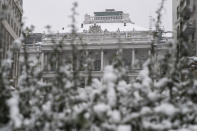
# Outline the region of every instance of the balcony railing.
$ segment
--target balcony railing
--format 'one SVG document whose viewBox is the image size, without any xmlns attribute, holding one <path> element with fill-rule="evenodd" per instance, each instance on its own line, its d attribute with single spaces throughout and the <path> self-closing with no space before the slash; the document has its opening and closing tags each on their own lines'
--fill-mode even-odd
<svg viewBox="0 0 197 131">
<path fill-rule="evenodd" d="M 44 78 L 48 78 L 55 77 L 57 75 L 55 71 L 45 71 L 44 73 L 43 71 L 43 76 Z M 134 69 L 132 70 L 131 70 L 128 72 L 127 73 L 128 76 L 138 76 L 138 75 L 141 70 L 142 69 Z M 92 77 L 102 77 L 102 76 L 104 72 L 102 71 L 92 71 L 91 74 Z M 79 75 L 84 77 L 88 77 L 89 73 L 90 72 L 85 71 L 81 71 L 80 70 Z"/>
<path fill-rule="evenodd" d="M 151 41 L 152 37 L 151 35 L 146 32 L 146 33 L 139 34 L 137 33 L 119 33 L 121 34 L 115 33 L 101 33 L 95 34 L 89 33 L 81 34 L 80 33 L 79 38 L 76 39 L 76 41 L 80 41 L 80 40 L 85 43 L 93 42 L 100 43 L 110 42 L 111 43 L 116 42 L 114 43 L 121 42 L 139 42 L 139 41 L 146 42 L 144 41 L 148 42 Z M 68 34 L 65 34 L 66 37 L 62 36 L 64 35 L 60 35 L 56 34 L 58 35 L 47 36 L 46 35 L 43 41 L 45 44 L 50 43 L 53 41 L 57 42 L 62 40 L 66 43 L 70 43 L 72 40 L 72 36 Z"/>
<path fill-rule="evenodd" d="M 86 24 L 101 23 L 112 23 L 123 22 L 130 23 L 131 21 L 128 16 L 128 18 L 124 18 L 126 17 L 119 15 L 121 16 L 115 16 L 111 15 L 113 16 L 89 16 L 88 19 L 87 19 L 83 22 Z"/>
<path fill-rule="evenodd" d="M 36 53 L 41 51 L 41 46 L 39 45 L 35 45 L 31 44 L 33 45 L 24 45 L 25 47 L 21 48 L 20 51 L 22 54 L 24 52 L 24 48 L 25 48 L 25 50 L 29 53 Z"/>
</svg>

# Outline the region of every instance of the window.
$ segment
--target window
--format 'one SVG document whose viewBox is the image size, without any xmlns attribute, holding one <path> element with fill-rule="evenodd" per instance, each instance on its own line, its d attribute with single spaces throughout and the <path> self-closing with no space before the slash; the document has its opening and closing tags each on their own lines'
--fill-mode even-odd
<svg viewBox="0 0 197 131">
<path fill-rule="evenodd" d="M 94 71 L 100 71 L 101 69 L 101 60 L 95 60 L 94 63 Z"/>
<path fill-rule="evenodd" d="M 44 53 L 44 70 L 47 71 L 48 71 L 48 59 L 49 53 Z"/>
</svg>

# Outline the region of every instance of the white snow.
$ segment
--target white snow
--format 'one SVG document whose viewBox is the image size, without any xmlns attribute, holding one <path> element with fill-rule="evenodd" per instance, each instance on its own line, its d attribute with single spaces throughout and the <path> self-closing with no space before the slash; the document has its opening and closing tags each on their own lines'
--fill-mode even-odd
<svg viewBox="0 0 197 131">
<path fill-rule="evenodd" d="M 120 125 L 117 127 L 117 131 L 131 131 L 131 126 L 129 125 Z"/>
<path fill-rule="evenodd" d="M 89 88 L 97 89 L 102 87 L 102 85 L 101 81 L 100 81 L 97 79 L 93 79 L 92 83 L 92 87 Z"/>
<path fill-rule="evenodd" d="M 138 113 L 132 113 L 130 114 L 129 114 L 124 118 L 123 119 L 124 124 L 126 122 L 132 121 L 131 120 L 139 117 L 141 115 Z"/>
<path fill-rule="evenodd" d="M 175 130 L 178 131 L 192 131 L 190 129 L 184 128 L 182 129 Z"/>
<path fill-rule="evenodd" d="M 22 43 L 21 38 L 16 39 L 13 43 L 13 48 L 16 49 L 20 49 L 22 47 Z"/>
<path fill-rule="evenodd" d="M 115 73 L 114 72 L 113 66 L 107 66 L 107 68 L 106 66 L 104 70 L 104 74 L 103 78 L 104 82 L 115 82 L 117 79 L 117 77 Z"/>
<path fill-rule="evenodd" d="M 106 112 L 110 109 L 109 105 L 103 104 L 105 103 L 102 103 L 95 105 L 93 108 L 96 113 L 99 114 Z"/>
<path fill-rule="evenodd" d="M 112 107 L 114 107 L 116 104 L 117 98 L 116 93 L 114 87 L 114 83 L 110 83 L 112 84 L 108 84 L 107 96 L 108 104 Z"/>
<path fill-rule="evenodd" d="M 177 111 L 177 110 L 172 104 L 166 103 L 162 103 L 162 104 L 155 108 L 154 110 L 158 113 L 163 113 L 170 116 L 174 115 Z"/>
<path fill-rule="evenodd" d="M 114 70 L 113 67 L 114 66 L 107 66 L 104 71 L 104 73 L 103 80 L 106 86 L 107 92 L 107 96 L 108 104 L 112 107 L 114 107 L 116 104 L 117 98 L 116 93 L 114 87 L 115 89 L 115 82 L 117 79 L 117 75 L 116 75 Z"/>
<path fill-rule="evenodd" d="M 88 99 L 88 96 L 87 91 L 82 88 L 79 88 L 78 90 L 79 94 L 78 99 L 83 100 L 84 100 L 84 101 Z"/>
<path fill-rule="evenodd" d="M 156 92 L 149 92 L 148 94 L 148 98 L 153 101 L 157 99 L 159 96 L 160 95 Z"/>
<path fill-rule="evenodd" d="M 121 120 L 121 116 L 120 111 L 116 110 L 109 112 L 109 115 L 111 119 L 109 120 L 114 123 L 119 123 Z"/>
<path fill-rule="evenodd" d="M 139 101 L 143 99 L 140 95 L 138 91 L 135 91 L 134 94 L 136 100 Z"/>
<path fill-rule="evenodd" d="M 142 115 L 147 114 L 152 112 L 150 108 L 148 107 L 144 107 L 141 109 L 141 113 Z"/>
<path fill-rule="evenodd" d="M 148 64 L 148 60 L 144 65 L 144 66 L 143 70 L 139 73 L 139 79 L 142 80 L 142 85 L 145 87 L 151 87 L 152 80 L 150 79 L 149 74 L 149 70 L 147 66 L 146 65 Z"/>
<path fill-rule="evenodd" d="M 143 125 L 145 128 L 149 128 L 160 131 L 160 130 L 169 129 L 170 129 L 172 125 L 170 121 L 164 120 L 166 121 L 162 121 L 161 123 L 152 123 L 148 121 L 143 121 Z"/>
<path fill-rule="evenodd" d="M 129 89 L 130 85 L 129 85 L 124 81 L 123 80 L 119 82 L 117 88 L 118 91 L 123 94 L 127 94 Z"/>
<path fill-rule="evenodd" d="M 188 57 L 189 59 L 193 61 L 197 61 L 197 57 L 195 56 L 191 57 Z"/>
<path fill-rule="evenodd" d="M 192 131 L 197 131 L 197 125 L 193 125 L 189 127 Z"/>
<path fill-rule="evenodd" d="M 48 112 L 51 110 L 51 102 L 49 101 L 47 102 L 43 105 L 42 106 L 43 111 Z"/>
<path fill-rule="evenodd" d="M 143 27 L 141 27 L 135 24 L 130 23 L 126 23 L 126 26 L 124 26 L 124 23 L 98 23 L 95 25 L 101 26 L 101 28 L 103 31 L 106 30 L 111 32 L 115 32 L 119 30 L 120 31 L 126 31 L 124 32 L 129 31 L 147 31 L 149 30 Z M 83 28 L 79 28 L 79 32 L 83 32 L 84 30 L 88 31 L 90 26 L 92 26 L 95 24 L 84 24 Z"/>
<path fill-rule="evenodd" d="M 162 78 L 162 79 L 155 83 L 155 87 L 161 88 L 162 87 L 166 85 L 169 80 L 166 78 Z"/>
<path fill-rule="evenodd" d="M 22 121 L 22 120 L 21 116 L 19 112 L 18 101 L 19 98 L 18 95 L 14 94 L 12 98 L 10 98 L 7 102 L 10 108 L 10 117 L 14 124 L 16 128 L 17 128 L 21 127 Z"/>
</svg>

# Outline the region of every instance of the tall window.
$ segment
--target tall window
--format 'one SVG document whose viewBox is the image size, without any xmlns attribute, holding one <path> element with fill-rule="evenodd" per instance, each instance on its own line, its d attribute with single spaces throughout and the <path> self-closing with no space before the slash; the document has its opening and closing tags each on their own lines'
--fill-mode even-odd
<svg viewBox="0 0 197 131">
<path fill-rule="evenodd" d="M 101 69 L 101 61 L 102 60 L 98 59 L 94 61 L 94 71 L 100 71 Z"/>
<path fill-rule="evenodd" d="M 136 49 L 135 52 L 135 65 L 134 63 L 135 69 L 142 69 L 142 67 L 145 62 L 148 58 L 148 49 Z"/>
</svg>

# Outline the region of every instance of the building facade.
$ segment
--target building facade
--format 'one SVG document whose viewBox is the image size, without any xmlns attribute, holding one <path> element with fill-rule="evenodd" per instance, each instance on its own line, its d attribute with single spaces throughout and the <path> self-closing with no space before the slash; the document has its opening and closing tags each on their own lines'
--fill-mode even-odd
<svg viewBox="0 0 197 131">
<path fill-rule="evenodd" d="M 178 45 L 178 49 L 180 57 L 183 56 L 196 56 L 197 54 L 197 36 L 196 32 L 197 22 L 197 9 L 196 11 L 197 5 L 197 1 L 195 0 L 173 0 L 173 24 L 176 31 L 175 32 L 175 36 L 174 36 L 177 41 Z"/>
<path fill-rule="evenodd" d="M 33 45 L 34 44 L 42 41 L 42 38 L 43 34 L 41 33 L 29 33 L 31 34 L 27 34 L 25 38 L 24 43 L 28 45 Z"/>
<path fill-rule="evenodd" d="M 173 27 L 173 37 L 176 42 L 177 35 L 176 31 L 177 32 L 176 26 L 177 20 L 177 8 L 178 0 L 172 0 L 172 18 L 173 22 L 172 20 L 173 25 L 172 23 Z"/>
<path fill-rule="evenodd" d="M 101 79 L 103 74 L 104 69 L 107 65 L 111 65 L 116 58 L 117 53 L 121 48 L 122 52 L 121 58 L 123 65 L 127 70 L 126 78 L 125 79 L 127 82 L 132 81 L 137 77 L 139 72 L 142 68 L 143 63 L 146 61 L 151 54 L 151 46 L 153 37 L 152 32 L 144 28 L 140 27 L 136 25 L 130 20 L 129 15 L 121 11 L 116 11 L 113 9 L 108 9 L 103 12 L 95 12 L 94 16 L 86 15 L 84 21 L 79 29 L 79 31 L 73 39 L 73 34 L 69 33 L 62 33 L 43 35 L 42 42 L 40 42 L 31 46 L 27 46 L 28 52 L 32 54 L 30 60 L 33 63 L 37 57 L 40 64 L 40 69 L 43 70 L 43 80 L 47 81 L 51 81 L 55 77 L 57 68 L 60 63 L 67 63 L 68 65 L 73 62 L 74 54 L 76 62 L 73 68 L 80 71 L 79 77 L 84 85 L 88 85 L 87 84 L 89 73 L 86 66 L 90 66 L 91 73 L 91 77 Z M 167 46 L 164 44 L 158 46 L 157 51 L 165 51 Z M 62 43 L 61 50 L 54 52 L 54 50 L 58 44 L 58 43 Z M 77 50 L 73 55 L 73 44 Z M 87 62 L 89 58 L 92 62 Z M 73 66 L 73 64 L 70 65 Z"/>
<path fill-rule="evenodd" d="M 21 33 L 22 20 L 23 10 L 22 5 L 23 7 L 23 1 L 21 0 L 0 0 L 0 61 L 7 58 L 8 56 L 8 51 L 10 51 L 13 41 L 20 37 Z M 12 72 L 11 76 L 15 82 L 18 76 L 18 66 L 19 52 L 18 50 L 14 50 L 14 54 L 12 60 L 13 60 L 12 69 L 13 69 Z"/>
</svg>

